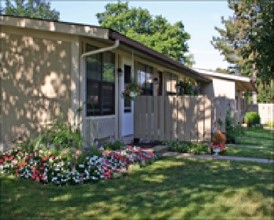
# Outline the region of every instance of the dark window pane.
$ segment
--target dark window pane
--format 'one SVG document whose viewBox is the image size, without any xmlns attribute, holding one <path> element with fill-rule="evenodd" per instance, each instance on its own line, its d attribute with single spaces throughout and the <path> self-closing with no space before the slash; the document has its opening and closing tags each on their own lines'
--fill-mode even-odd
<svg viewBox="0 0 274 220">
<path fill-rule="evenodd" d="M 138 79 L 138 83 L 144 90 L 145 88 L 146 77 L 145 66 L 141 64 L 140 64 L 138 66 L 138 73 L 137 71 Z"/>
<path fill-rule="evenodd" d="M 98 82 L 95 82 L 91 80 L 87 80 L 87 100 L 86 104 L 87 110 L 87 114 L 88 116 L 93 115 L 99 115 L 100 111 L 100 86 Z"/>
<path fill-rule="evenodd" d="M 103 81 L 112 82 L 114 82 L 115 78 L 114 76 L 115 74 L 115 57 L 113 53 L 107 52 L 102 56 L 104 57 L 103 64 Z"/>
<path fill-rule="evenodd" d="M 114 97 L 115 91 L 114 84 L 108 83 L 106 83 L 102 85 L 102 114 L 105 115 L 110 114 L 114 114 L 114 110 L 115 106 L 113 100 L 114 102 Z"/>
<path fill-rule="evenodd" d="M 125 65 L 124 66 L 124 82 L 125 86 L 130 83 L 132 82 L 131 75 L 131 66 Z"/>
<path fill-rule="evenodd" d="M 87 69 L 86 73 L 88 79 L 101 80 L 101 71 L 102 73 L 101 66 L 102 66 L 101 59 L 101 55 L 99 54 L 95 55 L 88 56 L 86 59 Z"/>
<path fill-rule="evenodd" d="M 107 53 L 102 53 L 94 55 L 88 56 L 86 59 L 86 108 L 87 116 L 111 115 L 115 113 L 115 58 L 114 54 L 110 52 L 105 52 Z M 87 45 L 86 50 L 89 51 L 95 50 L 96 48 L 90 45 Z"/>
<path fill-rule="evenodd" d="M 128 113 L 132 111 L 131 108 L 131 100 L 129 98 L 125 98 L 124 101 L 124 112 Z"/>
<path fill-rule="evenodd" d="M 152 95 L 153 93 L 153 79 L 152 81 L 153 73 L 153 68 L 149 66 L 141 64 L 138 64 L 137 68 L 137 75 L 138 83 L 142 88 L 143 92 L 142 95 Z"/>
</svg>

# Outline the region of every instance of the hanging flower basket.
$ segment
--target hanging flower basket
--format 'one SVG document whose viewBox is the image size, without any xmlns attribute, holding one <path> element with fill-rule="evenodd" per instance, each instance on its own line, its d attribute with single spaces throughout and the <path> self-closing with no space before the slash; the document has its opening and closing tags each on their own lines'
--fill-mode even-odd
<svg viewBox="0 0 274 220">
<path fill-rule="evenodd" d="M 130 83 L 130 84 L 126 86 L 124 91 L 123 93 L 124 97 L 135 98 L 133 97 L 139 96 L 142 92 L 142 90 L 140 86 L 136 83 Z"/>
</svg>

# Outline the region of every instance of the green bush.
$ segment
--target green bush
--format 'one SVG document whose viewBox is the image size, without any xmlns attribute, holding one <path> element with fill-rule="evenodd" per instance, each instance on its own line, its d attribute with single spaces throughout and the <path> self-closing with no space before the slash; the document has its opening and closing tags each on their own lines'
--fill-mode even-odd
<svg viewBox="0 0 274 220">
<path fill-rule="evenodd" d="M 260 123 L 260 117 L 258 113 L 256 112 L 247 112 L 244 118 L 244 120 L 248 127 L 253 127 L 251 126 L 259 125 Z"/>
<path fill-rule="evenodd" d="M 227 143 L 235 143 L 236 139 L 236 137 L 240 136 L 244 134 L 244 131 L 240 124 L 238 124 L 236 118 L 231 116 L 231 109 L 229 108 L 226 114 L 225 122 L 225 126 L 226 132 Z"/>
<path fill-rule="evenodd" d="M 197 155 L 201 155 L 208 154 L 208 146 L 207 144 L 199 143 L 191 143 L 191 146 L 189 150 L 189 153 L 192 153 Z"/>
<path fill-rule="evenodd" d="M 207 154 L 208 152 L 208 146 L 207 144 L 199 143 L 195 143 L 183 141 L 169 141 L 164 143 L 166 145 L 167 145 L 170 151 L 182 153 L 203 154 Z"/>
<path fill-rule="evenodd" d="M 74 129 L 68 124 L 63 121 L 58 120 L 60 121 L 55 121 L 50 125 L 36 137 L 28 140 L 23 143 L 22 145 L 25 150 L 29 152 L 36 150 L 50 148 L 52 145 L 52 149 L 59 150 L 66 148 L 76 148 L 78 149 L 82 147 L 83 139 L 83 138 L 79 129 Z"/>
<path fill-rule="evenodd" d="M 274 121 L 270 121 L 269 123 L 268 121 L 268 127 L 273 128 L 274 128 Z"/>
<path fill-rule="evenodd" d="M 104 149 L 107 150 L 118 150 L 125 147 L 125 144 L 119 140 L 115 140 L 114 142 L 108 141 L 104 142 L 103 145 Z"/>
</svg>

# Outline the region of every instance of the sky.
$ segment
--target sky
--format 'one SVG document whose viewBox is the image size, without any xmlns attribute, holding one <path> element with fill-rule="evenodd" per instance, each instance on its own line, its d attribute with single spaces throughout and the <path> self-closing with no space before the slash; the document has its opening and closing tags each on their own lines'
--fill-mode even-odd
<svg viewBox="0 0 274 220">
<path fill-rule="evenodd" d="M 218 50 L 214 49 L 210 42 L 213 36 L 219 36 L 218 32 L 213 27 L 223 27 L 221 21 L 221 17 L 227 18 L 233 14 L 232 10 L 229 9 L 227 5 L 227 1 L 223 0 L 207 1 L 208 0 L 200 1 L 196 0 L 192 1 L 181 0 L 173 1 L 148 1 L 142 0 L 134 1 L 129 1 L 129 7 L 140 7 L 148 10 L 153 16 L 157 15 L 161 15 L 167 19 L 172 24 L 178 21 L 182 21 L 185 27 L 185 31 L 190 34 L 191 38 L 188 42 L 190 53 L 194 55 L 195 64 L 193 67 L 198 68 L 215 70 L 217 68 L 227 68 L 228 63 L 224 61 Z M 51 0 L 51 8 L 60 12 L 60 20 L 62 21 L 94 25 L 99 25 L 97 20 L 96 13 L 100 12 L 104 12 L 105 8 L 104 8 L 107 3 L 112 2 L 114 3 L 118 1 L 92 0 L 80 1 Z"/>
</svg>

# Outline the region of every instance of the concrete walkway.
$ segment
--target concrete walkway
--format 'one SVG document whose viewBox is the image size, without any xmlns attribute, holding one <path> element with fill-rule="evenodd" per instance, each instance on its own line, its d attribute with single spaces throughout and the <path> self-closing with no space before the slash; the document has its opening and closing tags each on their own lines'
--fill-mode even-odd
<svg viewBox="0 0 274 220">
<path fill-rule="evenodd" d="M 171 156 L 181 158 L 186 158 L 203 159 L 207 159 L 224 160 L 241 161 L 255 162 L 262 163 L 274 163 L 274 160 L 269 159 L 253 158 L 238 157 L 230 156 L 226 156 L 216 155 L 218 156 L 212 155 L 194 155 L 186 153 L 170 152 L 165 152 L 161 154 L 163 155 L 161 156 Z"/>
<path fill-rule="evenodd" d="M 218 156 L 212 155 L 195 155 L 187 153 L 170 152 L 168 151 L 168 147 L 164 145 L 160 145 L 152 148 L 143 149 L 146 150 L 153 151 L 154 153 L 159 154 L 163 156 L 171 156 L 181 158 L 185 158 L 204 159 L 208 159 L 223 160 L 242 161 L 254 162 L 263 163 L 274 163 L 274 160 L 269 159 L 253 158 L 240 157 L 228 156 L 216 155 Z"/>
</svg>

